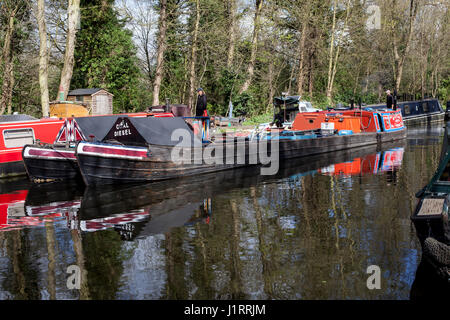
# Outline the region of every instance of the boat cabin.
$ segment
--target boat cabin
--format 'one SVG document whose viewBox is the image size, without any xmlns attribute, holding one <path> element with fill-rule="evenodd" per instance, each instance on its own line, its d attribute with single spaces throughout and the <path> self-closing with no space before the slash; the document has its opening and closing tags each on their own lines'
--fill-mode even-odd
<svg viewBox="0 0 450 320">
<path fill-rule="evenodd" d="M 280 124 L 285 122 L 292 123 L 296 117 L 297 113 L 310 112 L 315 112 L 321 110 L 314 108 L 310 102 L 300 100 L 301 96 L 284 96 L 282 97 L 275 97 L 273 102 L 274 108 L 274 122 L 278 122 Z"/>
<path fill-rule="evenodd" d="M 443 113 L 444 111 L 440 104 L 438 99 L 423 99 L 425 100 L 411 101 L 405 101 L 397 102 L 397 109 L 402 111 L 402 116 L 406 119 L 411 117 L 415 117 L 422 116 L 435 113 Z M 384 103 L 382 104 L 368 105 L 363 109 L 367 110 L 376 109 L 374 110 L 383 109 L 387 108 L 385 103 Z"/>
<path fill-rule="evenodd" d="M 298 131 L 313 130 L 331 130 L 342 134 L 345 132 L 349 133 L 372 132 L 388 132 L 400 130 L 404 128 L 403 120 L 400 111 L 372 111 L 350 110 L 339 112 L 331 112 L 327 111 L 312 113 L 298 113 L 290 129 Z"/>
</svg>

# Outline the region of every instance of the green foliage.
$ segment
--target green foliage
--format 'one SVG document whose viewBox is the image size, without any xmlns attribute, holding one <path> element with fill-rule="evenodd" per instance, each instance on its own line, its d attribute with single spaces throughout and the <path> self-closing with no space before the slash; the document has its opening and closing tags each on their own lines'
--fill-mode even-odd
<svg viewBox="0 0 450 320">
<path fill-rule="evenodd" d="M 233 100 L 233 112 L 235 116 L 242 116 L 251 115 L 255 113 L 256 107 L 255 100 L 253 96 L 250 92 L 246 91 L 241 94 L 236 96 Z"/>
<path fill-rule="evenodd" d="M 243 125 L 257 125 L 263 123 L 271 122 L 273 119 L 273 112 L 271 113 L 267 113 L 259 115 L 253 116 L 247 119 L 243 122 Z"/>
<path fill-rule="evenodd" d="M 81 4 L 81 28 L 77 35 L 76 48 L 74 56 L 75 63 L 71 88 L 92 88 L 97 87 L 104 88 L 114 94 L 113 106 L 115 112 L 137 110 L 138 106 L 138 84 L 139 70 L 137 66 L 136 50 L 132 40 L 132 33 L 125 29 L 125 21 L 120 19 L 113 7 L 114 1 L 97 0 L 91 1 L 83 0 Z"/>
<path fill-rule="evenodd" d="M 442 80 L 442 84 L 438 91 L 438 94 L 441 100 L 444 104 L 444 109 L 446 105 L 446 102 L 450 100 L 450 74 L 447 78 L 447 79 Z"/>
</svg>

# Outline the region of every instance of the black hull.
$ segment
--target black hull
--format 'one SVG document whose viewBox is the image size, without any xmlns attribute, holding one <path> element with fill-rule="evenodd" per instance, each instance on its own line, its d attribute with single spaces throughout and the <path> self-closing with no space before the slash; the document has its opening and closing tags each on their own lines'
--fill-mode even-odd
<svg viewBox="0 0 450 320">
<path fill-rule="evenodd" d="M 417 236 L 422 246 L 423 246 L 425 239 L 429 237 L 433 237 L 440 242 L 450 244 L 450 232 L 448 223 L 443 222 L 441 219 L 425 219 L 421 220 L 415 220 L 413 221 L 416 231 Z"/>
<path fill-rule="evenodd" d="M 15 161 L 13 162 L 1 163 L 0 166 L 0 178 L 9 178 L 17 176 L 21 176 L 26 175 L 26 171 L 24 165 L 22 161 Z"/>
<path fill-rule="evenodd" d="M 170 160 L 170 153 L 173 147 L 165 147 L 149 146 L 153 155 L 152 159 L 136 160 L 113 157 L 103 157 L 99 155 L 79 152 L 80 144 L 77 148 L 77 159 L 84 182 L 88 185 L 145 182 L 157 181 L 220 171 L 252 165 L 248 162 L 250 146 L 246 142 L 246 158 L 244 164 L 176 164 Z M 372 145 L 404 139 L 406 135 L 406 128 L 398 131 L 377 133 L 366 133 L 344 136 L 332 136 L 313 139 L 295 140 L 280 140 L 279 145 L 279 161 L 294 158 L 303 157 Z M 257 165 L 262 163 L 258 160 Z"/>
<path fill-rule="evenodd" d="M 27 173 L 31 181 L 36 182 L 54 181 L 75 180 L 82 180 L 81 174 L 75 157 L 74 156 L 74 148 L 67 148 L 51 145 L 42 146 L 36 145 L 26 145 L 23 149 L 22 154 L 23 162 Z M 57 157 L 42 155 L 30 155 L 30 149 L 39 152 L 53 152 Z M 73 158 L 61 156 L 64 154 L 69 154 Z"/>
<path fill-rule="evenodd" d="M 24 162 L 29 176 L 32 181 L 47 180 L 71 180 L 75 179 L 82 180 L 77 161 L 67 160 L 33 159 L 35 158 L 24 158 Z"/>
<path fill-rule="evenodd" d="M 437 123 L 444 122 L 446 116 L 446 112 L 438 112 L 440 113 L 426 114 L 419 115 L 413 116 L 404 116 L 403 119 L 404 123 L 408 126 L 413 126 L 428 125 L 430 126 Z"/>
</svg>

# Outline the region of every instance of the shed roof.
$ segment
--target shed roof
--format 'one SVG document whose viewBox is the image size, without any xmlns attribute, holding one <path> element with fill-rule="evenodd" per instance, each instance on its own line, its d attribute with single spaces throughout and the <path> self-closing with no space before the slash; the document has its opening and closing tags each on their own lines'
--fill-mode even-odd
<svg viewBox="0 0 450 320">
<path fill-rule="evenodd" d="M 68 92 L 68 96 L 76 96 L 87 95 L 91 95 L 101 90 L 107 90 L 100 88 L 82 88 L 78 89 L 75 89 Z"/>
</svg>

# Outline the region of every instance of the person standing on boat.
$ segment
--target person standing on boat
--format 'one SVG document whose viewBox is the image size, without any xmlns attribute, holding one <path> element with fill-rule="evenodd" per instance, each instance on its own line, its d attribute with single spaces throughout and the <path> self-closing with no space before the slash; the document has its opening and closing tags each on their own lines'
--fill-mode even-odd
<svg viewBox="0 0 450 320">
<path fill-rule="evenodd" d="M 393 105 L 393 96 L 391 94 L 390 90 L 387 90 L 386 92 L 387 96 L 386 101 L 386 106 L 388 109 L 392 109 Z"/>
<path fill-rule="evenodd" d="M 196 116 L 207 116 L 207 98 L 205 93 L 203 89 L 202 88 L 198 88 L 197 91 L 198 95 L 196 107 Z"/>
</svg>

